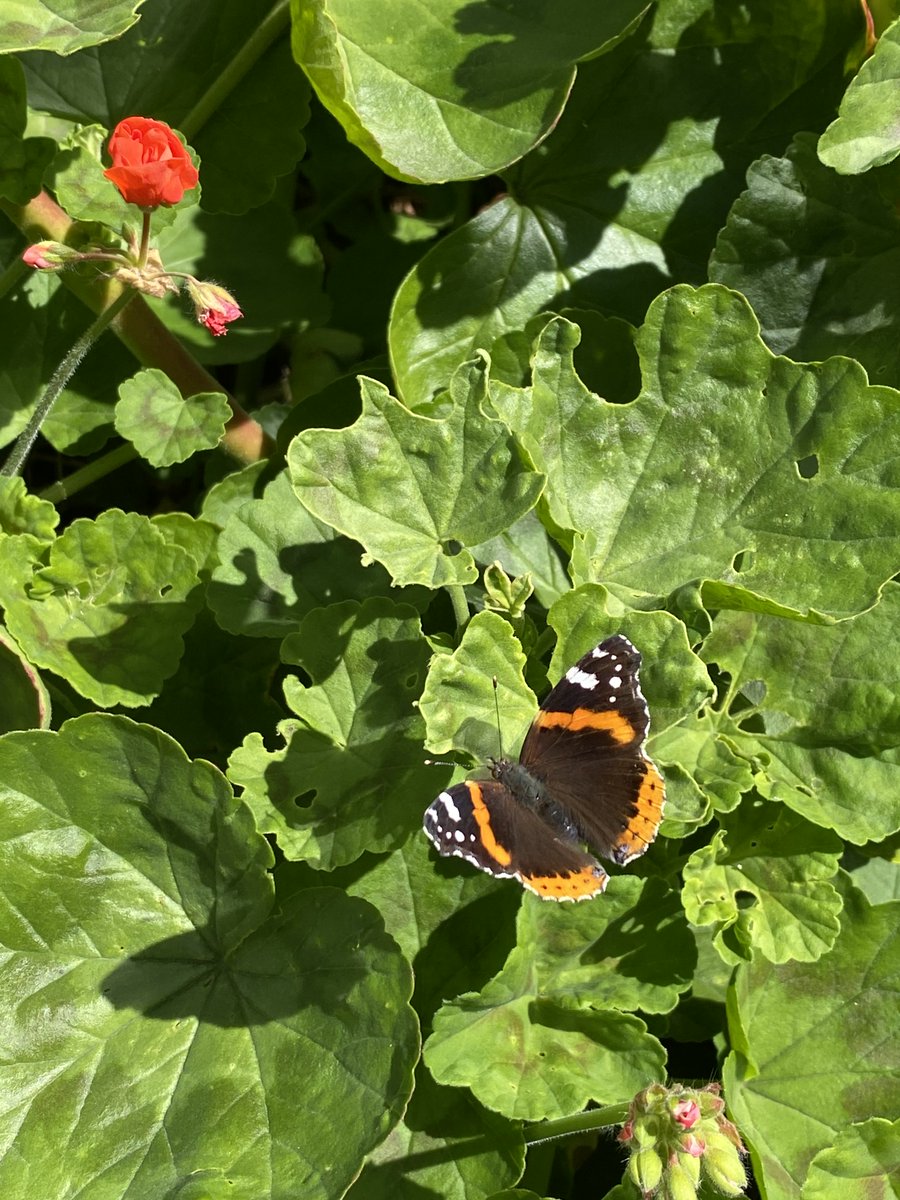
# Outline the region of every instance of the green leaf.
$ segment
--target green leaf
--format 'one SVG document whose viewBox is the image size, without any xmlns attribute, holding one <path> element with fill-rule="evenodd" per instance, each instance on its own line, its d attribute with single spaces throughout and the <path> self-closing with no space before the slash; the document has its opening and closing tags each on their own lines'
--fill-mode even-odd
<svg viewBox="0 0 900 1200">
<path fill-rule="evenodd" d="M 49 695 L 39 673 L 9 635 L 4 626 L 0 623 L 0 733 L 23 729 L 46 728 L 50 725 L 51 707 Z"/>
<path fill-rule="evenodd" d="M 0 535 L 26 533 L 43 542 L 51 542 L 55 536 L 55 531 L 59 521 L 59 514 L 51 503 L 27 492 L 24 481 L 21 477 L 0 477 Z"/>
<path fill-rule="evenodd" d="M 286 664 L 300 666 L 313 683 L 306 687 L 293 675 L 285 681 L 285 699 L 297 718 L 280 723 L 285 748 L 269 753 L 258 734 L 250 735 L 229 759 L 229 776 L 242 787 L 262 832 L 274 833 L 284 854 L 325 869 L 352 862 L 366 850 L 379 851 L 396 847 L 410 833 L 412 815 L 418 824 L 419 812 L 411 808 L 410 797 L 428 795 L 429 770 L 422 761 L 422 720 L 413 706 L 421 691 L 428 651 L 415 611 L 379 598 L 361 604 L 346 602 L 308 613 L 296 634 L 286 639 L 281 654 Z"/>
<path fill-rule="evenodd" d="M 536 515 L 533 509 L 493 538 L 470 549 L 477 563 L 487 566 L 498 560 L 509 575 L 519 577 L 529 575 L 534 586 L 535 596 L 547 608 L 571 587 L 559 550 Z"/>
<path fill-rule="evenodd" d="M 819 138 L 819 157 L 828 166 L 843 174 L 856 174 L 893 161 L 900 152 L 900 21 L 895 20 L 878 37 L 872 54 L 863 63 L 857 75 L 851 82 L 841 103 L 838 116 Z"/>
<path fill-rule="evenodd" d="M 470 548 L 500 533 L 535 505 L 544 480 L 522 462 L 512 438 L 501 422 L 486 417 L 482 406 L 485 395 L 485 363 L 462 367 L 450 383 L 451 412 L 444 420 L 411 414 L 379 384 L 362 378 L 363 413 L 354 425 L 344 430 L 313 429 L 297 435 L 289 447 L 288 460 L 293 485 L 302 503 L 314 516 L 361 543 L 372 557 L 385 565 L 397 585 L 420 583 L 433 587 L 474 582 L 477 574 Z"/>
<path fill-rule="evenodd" d="M 143 370 L 120 386 L 115 418 L 116 431 L 132 443 L 143 458 L 158 467 L 184 461 L 198 451 L 212 448 L 217 445 L 232 414 L 224 393 L 199 393 L 185 398 L 162 370 L 151 368 Z"/>
<path fill-rule="evenodd" d="M 396 1124 L 408 1098 L 419 1039 L 410 1007 L 411 974 L 371 906 L 330 889 L 312 889 L 275 909 L 269 867 L 273 857 L 246 807 L 235 801 L 222 776 L 206 762 L 191 763 L 171 738 L 122 718 L 92 715 L 67 723 L 59 733 L 11 734 L 0 740 L 0 777 L 15 781 L 15 804 L 3 806 L 4 902 L 0 928 L 6 962 L 2 1016 L 6 1061 L 4 1106 L 13 1116 L 0 1169 L 0 1186 L 8 1196 L 139 1198 L 180 1194 L 247 1198 L 330 1198 L 350 1185 L 365 1157 Z M 216 1181 L 212 1191 L 183 1190 L 206 1177 Z M 204 1136 L 195 1136 L 201 1110 Z"/>
<path fill-rule="evenodd" d="M 836 1135 L 851 1123 L 898 1111 L 900 1107 L 900 1058 L 896 1036 L 896 986 L 900 905 L 893 903 L 871 908 L 861 894 L 847 885 L 840 934 L 831 952 L 815 963 L 772 964 L 762 959 L 738 968 L 729 1001 L 729 1026 L 732 1049 L 723 1069 L 729 1112 L 750 1145 L 755 1176 L 769 1200 L 796 1200 L 814 1154 L 833 1145 Z"/>
<path fill-rule="evenodd" d="M 693 943 L 677 898 L 656 881 L 621 876 L 611 880 L 602 900 L 569 908 L 525 897 L 520 910 L 517 943 L 502 971 L 479 994 L 464 994 L 438 1012 L 424 1051 L 425 1063 L 439 1083 L 469 1087 L 484 1105 L 513 1119 L 535 1120 L 563 1116 L 582 1109 L 591 1098 L 602 1104 L 622 1101 L 664 1071 L 664 1051 L 640 1021 L 615 1009 L 639 1007 L 648 1012 L 668 1012 L 690 983 Z"/>
<path fill-rule="evenodd" d="M 81 694 L 104 706 L 144 704 L 160 691 L 164 680 L 175 672 L 183 649 L 182 635 L 194 620 L 199 597 L 191 594 L 198 583 L 197 562 L 179 546 L 172 544 L 146 517 L 110 509 L 94 520 L 78 519 L 48 547 L 23 534 L 0 541 L 0 600 L 6 606 L 8 628 L 31 661 L 64 677 Z"/>
<path fill-rule="evenodd" d="M 24 428 L 58 365 L 91 322 L 82 302 L 54 275 L 33 270 L 21 284 L 15 304 L 7 305 L 3 337 L 0 341 L 0 442 L 11 442 Z M 100 447 L 113 431 L 113 398 L 117 383 L 134 372 L 134 358 L 109 332 L 92 354 L 88 355 L 54 405 L 41 428 L 42 435 L 55 449 L 65 452 L 90 453 Z"/>
<path fill-rule="evenodd" d="M 217 546 L 219 561 L 208 592 L 209 605 L 224 629 L 254 637 L 283 637 L 296 629 L 299 622 L 310 609 L 336 601 L 386 593 L 390 587 L 389 577 L 380 565 L 362 566 L 359 545 L 335 535 L 330 527 L 318 521 L 301 505 L 290 484 L 287 472 L 283 470 L 266 488 L 261 497 L 247 500 L 228 515 Z"/>
<path fill-rule="evenodd" d="M 572 569 L 577 582 L 598 579 L 659 595 L 697 577 L 721 578 L 793 606 L 846 615 L 870 606 L 900 560 L 900 539 L 892 535 L 899 512 L 894 479 L 894 446 L 900 446 L 900 397 L 890 389 L 867 386 L 861 368 L 847 359 L 806 366 L 772 357 L 759 340 L 757 323 L 742 297 L 718 287 L 674 288 L 655 301 L 638 336 L 644 381 L 642 395 L 630 405 L 611 405 L 590 394 L 574 373 L 572 357 L 578 329 L 559 319 L 547 326 L 535 350 L 533 387 L 504 390 L 493 398 L 495 406 L 518 433 L 536 467 L 548 475 L 545 499 L 554 523 L 577 532 Z M 797 464 L 815 461 L 815 477 L 802 477 Z"/>
<path fill-rule="evenodd" d="M 70 55 L 76 51 L 116 38 L 138 20 L 137 12 L 142 0 L 112 0 L 100 6 L 86 6 L 79 0 L 55 0 L 51 5 L 42 0 L 5 0 L 4 25 L 0 34 L 0 48 L 4 52 L 47 50 L 59 55 Z"/>
<path fill-rule="evenodd" d="M 860 361 L 872 380 L 896 383 L 900 376 L 900 357 L 896 335 L 896 314 L 900 305 L 900 221 L 890 188 L 883 188 L 879 173 L 855 177 L 838 175 L 818 161 L 813 136 L 804 133 L 795 138 L 782 157 L 762 156 L 748 171 L 746 191 L 738 197 L 718 238 L 710 264 L 710 279 L 744 292 L 757 314 L 765 341 L 772 351 L 800 360 L 817 361 L 841 352 Z"/>
<path fill-rule="evenodd" d="M 714 945 L 726 963 L 733 965 L 760 955 L 775 963 L 817 960 L 832 947 L 840 929 L 841 898 L 829 880 L 836 874 L 842 849 L 839 839 L 784 809 L 758 800 L 755 804 L 745 802 L 736 814 L 720 819 L 722 827 L 709 844 L 694 852 L 684 867 L 683 901 L 688 920 L 695 926 L 715 926 Z"/>
<path fill-rule="evenodd" d="M 484 611 L 474 615 L 465 629 L 460 644 L 452 654 L 439 654 L 433 659 L 419 705 L 427 729 L 426 744 L 437 755 L 459 750 L 480 764 L 500 754 L 499 738 L 508 753 L 519 745 L 537 711 L 537 700 L 524 681 L 525 656 L 509 622 L 496 613 Z"/>
<path fill-rule="evenodd" d="M 0 196 L 16 204 L 24 205 L 40 191 L 44 174 L 56 151 L 56 145 L 51 138 L 23 138 L 27 119 L 25 81 L 21 65 L 12 58 L 0 58 Z M 0 30 L 0 49 L 6 50 L 14 48 L 3 44 L 6 40 Z M 4 23 L 8 25 L 12 15 L 7 7 L 4 12 Z"/>
<path fill-rule="evenodd" d="M 874 1117 L 837 1133 L 833 1146 L 819 1151 L 811 1164 L 802 1192 L 804 1200 L 890 1200 L 898 1194 L 897 1181 L 900 1177 L 900 1119 L 893 1122 L 879 1117 Z"/>
<path fill-rule="evenodd" d="M 514 12 L 494 7 L 482 14 L 474 14 L 464 0 L 431 0 L 426 21 L 414 0 L 386 0 L 375 6 L 359 6 L 348 0 L 318 0 L 292 4 L 292 42 L 296 59 L 305 70 L 325 107 L 341 122 L 349 139 L 391 175 L 426 182 L 473 178 L 489 174 L 518 159 L 544 138 L 557 120 L 574 78 L 574 62 L 621 35 L 647 7 L 643 0 L 619 0 L 599 7 L 588 0 L 565 0 L 550 13 L 540 0 L 521 0 Z"/>
<path fill-rule="evenodd" d="M 896 801 L 900 748 L 900 711 L 897 704 L 897 668 L 891 655 L 885 654 L 900 614 L 900 586 L 890 583 L 884 589 L 880 604 L 855 618 L 832 626 L 817 626 L 749 613 L 720 613 L 703 648 L 703 657 L 730 675 L 730 686 L 719 726 L 735 751 L 754 765 L 756 786 L 765 796 L 783 801 L 801 815 L 855 843 L 882 839 L 900 828 L 900 806 Z"/>
</svg>

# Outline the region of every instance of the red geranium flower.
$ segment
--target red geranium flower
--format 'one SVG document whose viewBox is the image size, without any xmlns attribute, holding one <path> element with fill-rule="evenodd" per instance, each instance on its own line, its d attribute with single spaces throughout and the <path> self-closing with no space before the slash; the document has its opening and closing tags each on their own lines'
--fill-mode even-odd
<svg viewBox="0 0 900 1200">
<path fill-rule="evenodd" d="M 199 176 L 184 144 L 169 126 L 157 120 L 136 116 L 126 118 L 119 122 L 109 139 L 109 150 L 113 165 L 103 173 L 116 187 L 126 201 L 143 209 L 151 209 L 163 205 L 174 205 L 182 199 L 184 193 L 197 185 Z"/>
</svg>

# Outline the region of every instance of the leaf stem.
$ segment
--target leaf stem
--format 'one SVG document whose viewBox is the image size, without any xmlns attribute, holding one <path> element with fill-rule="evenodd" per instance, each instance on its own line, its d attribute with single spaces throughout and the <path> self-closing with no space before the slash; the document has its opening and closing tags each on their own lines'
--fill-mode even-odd
<svg viewBox="0 0 900 1200">
<path fill-rule="evenodd" d="M 129 289 L 122 292 L 92 323 L 76 341 L 54 372 L 27 426 L 19 436 L 0 472 L 0 476 L 8 477 L 20 474 L 25 461 L 43 423 L 55 402 L 92 346 L 103 332 L 132 299 L 135 293 Z"/>
<path fill-rule="evenodd" d="M 242 47 L 186 116 L 179 123 L 179 129 L 189 141 L 201 129 L 282 32 L 288 28 L 290 23 L 290 0 L 278 0 L 266 16 L 255 28 L 253 33 Z"/>
<path fill-rule="evenodd" d="M 452 605 L 457 628 L 460 630 L 466 625 L 469 619 L 469 610 L 464 588 L 458 584 L 448 584 L 447 589 Z"/>
<path fill-rule="evenodd" d="M 547 1141 L 580 1133 L 595 1131 L 605 1127 L 623 1124 L 628 1116 L 628 1104 L 617 1104 L 580 1113 L 568 1117 L 526 1125 L 523 1129 L 523 1135 L 527 1146 L 539 1144 Z"/>
<path fill-rule="evenodd" d="M 139 457 L 138 452 L 132 444 L 125 443 L 104 454 L 73 473 L 49 486 L 38 494 L 40 498 L 55 504 L 66 499 L 127 463 Z"/>
</svg>

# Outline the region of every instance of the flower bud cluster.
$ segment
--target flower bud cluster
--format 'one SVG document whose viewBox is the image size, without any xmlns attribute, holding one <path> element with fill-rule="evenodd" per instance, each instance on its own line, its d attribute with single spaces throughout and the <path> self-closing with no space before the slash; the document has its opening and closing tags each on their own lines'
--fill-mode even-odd
<svg viewBox="0 0 900 1200">
<path fill-rule="evenodd" d="M 630 1152 L 627 1173 L 646 1199 L 655 1195 L 661 1200 L 695 1200 L 702 1176 L 718 1191 L 729 1197 L 739 1196 L 746 1186 L 747 1178 L 742 1159 L 744 1148 L 736 1128 L 724 1115 L 724 1102 L 715 1083 L 700 1089 L 688 1089 L 676 1084 L 668 1088 L 661 1084 L 654 1084 L 640 1092 L 631 1103 L 628 1117 L 618 1136 Z"/>
</svg>

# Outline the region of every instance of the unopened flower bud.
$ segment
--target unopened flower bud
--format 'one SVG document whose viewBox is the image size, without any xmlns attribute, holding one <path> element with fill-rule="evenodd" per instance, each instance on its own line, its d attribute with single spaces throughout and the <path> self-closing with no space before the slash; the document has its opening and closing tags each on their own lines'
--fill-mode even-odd
<svg viewBox="0 0 900 1200">
<path fill-rule="evenodd" d="M 706 1148 L 706 1144 L 703 1139 L 692 1133 L 686 1133 L 681 1140 L 681 1150 L 695 1159 L 703 1155 Z"/>
<path fill-rule="evenodd" d="M 696 1200 L 696 1185 L 689 1174 L 680 1163 L 676 1161 L 668 1167 L 665 1173 L 664 1188 L 668 1200 Z"/>
<path fill-rule="evenodd" d="M 738 1196 L 743 1192 L 747 1182 L 746 1172 L 736 1149 L 729 1145 L 726 1149 L 709 1145 L 703 1159 L 704 1168 L 712 1184 L 727 1196 Z"/>
<path fill-rule="evenodd" d="M 42 270 L 55 271 L 82 257 L 81 253 L 64 244 L 53 241 L 44 241 L 28 246 L 22 255 L 23 261 L 28 265 Z"/>
<path fill-rule="evenodd" d="M 674 1120 L 684 1128 L 689 1129 L 700 1119 L 700 1109 L 697 1103 L 693 1100 L 679 1100 L 672 1107 L 671 1111 Z"/>
<path fill-rule="evenodd" d="M 687 1151 L 680 1150 L 675 1153 L 674 1159 L 692 1181 L 695 1186 L 699 1184 L 700 1178 L 700 1158 Z"/>
<path fill-rule="evenodd" d="M 633 1181 L 644 1194 L 654 1193 L 659 1186 L 662 1175 L 663 1165 L 662 1160 L 656 1151 L 648 1148 L 639 1150 L 631 1156 L 628 1165 L 628 1172 Z"/>
</svg>

